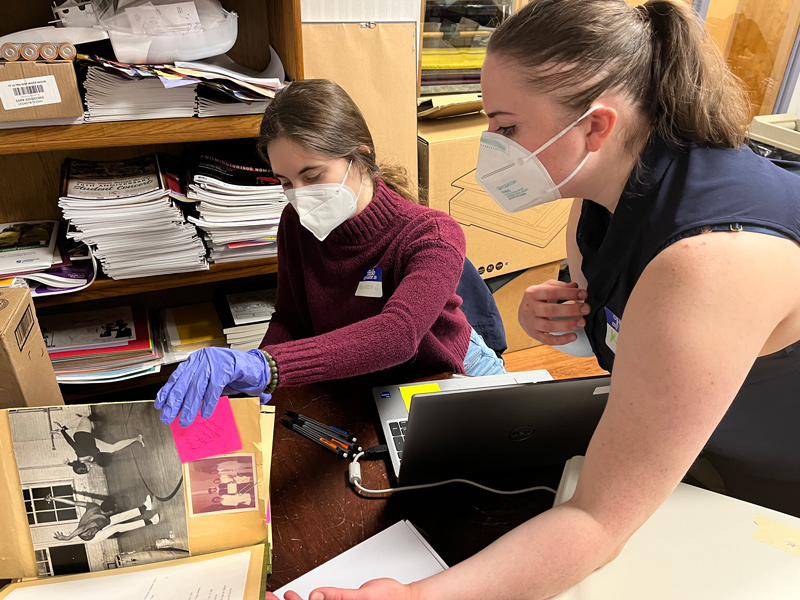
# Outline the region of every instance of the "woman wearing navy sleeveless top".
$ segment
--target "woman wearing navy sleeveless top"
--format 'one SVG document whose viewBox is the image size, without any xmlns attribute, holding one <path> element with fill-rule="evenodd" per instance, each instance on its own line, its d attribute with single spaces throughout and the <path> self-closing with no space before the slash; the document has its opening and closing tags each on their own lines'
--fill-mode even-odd
<svg viewBox="0 0 800 600">
<path fill-rule="evenodd" d="M 535 339 L 562 347 L 581 332 L 604 367 L 613 370 L 609 403 L 588 449 L 575 497 L 523 524 L 475 556 L 436 576 L 406 586 L 390 580 L 374 580 L 355 592 L 322 588 L 311 593 L 310 600 L 486 599 L 545 599 L 565 590 L 617 556 L 629 538 L 669 496 L 704 449 L 722 475 L 727 493 L 800 515 L 800 347 L 800 187 L 796 165 L 771 163 L 744 148 L 744 129 L 751 116 L 739 81 L 730 73 L 689 6 L 682 1 L 652 0 L 634 9 L 622 0 L 533 0 L 493 33 L 482 73 L 483 100 L 490 126 L 482 141 L 476 177 L 497 202 L 511 212 L 563 197 L 577 197 L 568 232 L 571 285 L 550 282 L 527 290 L 519 311 L 522 324 Z"/>
</svg>

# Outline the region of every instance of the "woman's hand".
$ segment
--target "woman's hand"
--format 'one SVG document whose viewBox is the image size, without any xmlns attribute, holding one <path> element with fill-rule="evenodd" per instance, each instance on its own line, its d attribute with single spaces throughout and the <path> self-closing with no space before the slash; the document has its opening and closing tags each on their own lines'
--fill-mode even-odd
<svg viewBox="0 0 800 600">
<path fill-rule="evenodd" d="M 68 541 L 72 539 L 72 537 L 64 534 L 61 532 L 57 532 L 54 534 L 54 538 L 59 541 Z"/>
<path fill-rule="evenodd" d="M 270 399 L 270 395 L 262 392 L 270 382 L 270 368 L 263 353 L 258 350 L 246 352 L 217 347 L 209 347 L 194 352 L 176 370 L 158 393 L 155 402 L 155 409 L 162 410 L 161 421 L 169 425 L 180 413 L 180 425 L 185 428 L 192 423 L 199 412 L 202 418 L 207 419 L 213 414 L 220 396 L 228 394 L 243 393 L 253 396 L 260 396 L 262 405 Z"/>
<path fill-rule="evenodd" d="M 310 593 L 308 600 L 408 600 L 412 599 L 411 587 L 400 583 L 395 580 L 385 578 L 370 581 L 361 586 L 358 590 L 350 590 L 334 588 L 318 588 Z M 285 595 L 283 600 L 305 600 L 299 594 L 289 590 Z M 268 592 L 265 600 L 281 600 L 275 595 Z"/>
<path fill-rule="evenodd" d="M 551 346 L 563 345 L 575 341 L 578 337 L 573 333 L 554 335 L 552 333 L 578 330 L 584 328 L 586 323 L 583 316 L 590 312 L 590 306 L 584 303 L 588 292 L 579 288 L 577 283 L 567 283 L 554 280 L 550 280 L 542 284 L 527 288 L 520 305 L 518 315 L 520 324 L 527 334 L 538 341 Z M 562 300 L 566 303 L 556 303 Z"/>
</svg>

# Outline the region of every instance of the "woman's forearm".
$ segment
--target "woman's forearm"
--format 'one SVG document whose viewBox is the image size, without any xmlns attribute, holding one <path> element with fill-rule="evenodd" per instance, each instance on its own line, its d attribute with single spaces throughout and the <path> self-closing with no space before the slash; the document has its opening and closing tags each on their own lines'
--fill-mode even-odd
<svg viewBox="0 0 800 600">
<path fill-rule="evenodd" d="M 508 533 L 478 554 L 442 573 L 412 585 L 413 597 L 418 600 L 484 600 L 488 598 L 502 598 L 506 600 L 537 600 L 549 598 L 571 587 L 614 558 L 622 544 L 622 538 L 610 535 L 602 525 L 585 511 L 566 503 L 534 518 Z"/>
</svg>

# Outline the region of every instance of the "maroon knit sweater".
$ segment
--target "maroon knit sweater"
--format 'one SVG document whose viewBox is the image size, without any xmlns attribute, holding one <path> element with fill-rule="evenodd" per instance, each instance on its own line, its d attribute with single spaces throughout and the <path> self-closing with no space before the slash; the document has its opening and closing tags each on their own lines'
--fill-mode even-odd
<svg viewBox="0 0 800 600">
<path fill-rule="evenodd" d="M 276 309 L 261 347 L 274 357 L 278 366 L 279 385 L 340 379 L 371 373 L 412 362 L 434 372 L 463 372 L 463 362 L 469 343 L 471 328 L 459 307 L 463 301 L 455 293 L 463 268 L 465 253 L 465 238 L 459 225 L 447 214 L 408 202 L 377 179 L 375 197 L 363 211 L 338 227 L 321 243 L 300 224 L 297 212 L 290 204 L 283 211 L 278 234 L 278 280 Z M 379 298 L 354 295 L 366 269 L 381 267 L 383 296 Z"/>
</svg>

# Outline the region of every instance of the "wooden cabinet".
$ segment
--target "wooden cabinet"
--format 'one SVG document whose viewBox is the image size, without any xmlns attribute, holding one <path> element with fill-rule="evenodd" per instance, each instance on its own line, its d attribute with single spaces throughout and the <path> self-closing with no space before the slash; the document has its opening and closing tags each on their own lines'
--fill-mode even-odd
<svg viewBox="0 0 800 600">
<path fill-rule="evenodd" d="M 67 156 L 97 160 L 133 157 L 156 151 L 182 156 L 186 142 L 251 137 L 258 135 L 260 116 L 235 116 L 231 117 L 146 120 L 4 130 L 0 131 L 0 223 L 22 220 L 63 218 L 58 204 L 61 165 Z M 210 271 L 118 281 L 101 278 L 83 292 L 35 299 L 36 307 L 48 310 L 82 310 L 78 303 L 97 300 L 86 305 L 87 310 L 102 303 L 137 303 L 152 307 L 206 300 L 213 292 L 214 285 L 231 280 L 266 275 L 278 271 L 276 258 L 211 265 Z M 289 79 L 303 78 L 302 33 L 300 22 L 300 0 L 220 0 L 225 8 L 239 14 L 239 34 L 236 44 L 228 54 L 239 63 L 258 70 L 266 68 L 270 55 L 269 46 L 274 47 L 282 61 Z M 16 31 L 41 26 L 51 19 L 50 0 L 26 0 L 0 9 L 0 36 Z M 125 383 L 130 387 L 163 380 L 163 376 L 135 379 Z M 89 386 L 68 386 L 64 395 L 72 400 L 83 395 L 77 389 Z M 96 392 L 112 388 L 96 386 Z"/>
<path fill-rule="evenodd" d="M 0 223 L 27 219 L 62 218 L 58 202 L 61 163 L 68 156 L 98 160 L 132 157 L 155 151 L 182 155 L 185 142 L 252 137 L 258 134 L 260 116 L 236 116 L 232 117 L 146 120 L 4 130 L 0 132 Z M 251 68 L 262 69 L 268 64 L 270 44 L 276 49 L 290 78 L 297 79 L 303 77 L 302 43 L 300 21 L 300 0 L 221 0 L 225 8 L 239 14 L 239 33 L 236 45 L 228 54 L 235 60 Z M 84 292 L 36 299 L 37 307 L 113 297 L 272 273 L 278 269 L 275 258 L 212 266 L 209 272 L 180 274 L 123 281 L 99 279 Z M 52 18 L 49 0 L 31 0 L 0 11 L 0 36 L 16 31 L 42 25 Z"/>
</svg>

